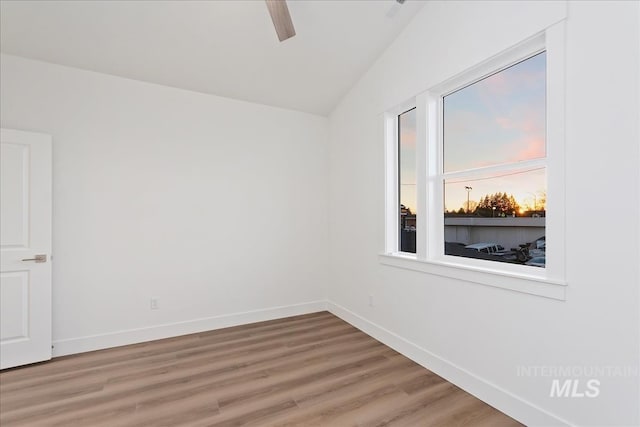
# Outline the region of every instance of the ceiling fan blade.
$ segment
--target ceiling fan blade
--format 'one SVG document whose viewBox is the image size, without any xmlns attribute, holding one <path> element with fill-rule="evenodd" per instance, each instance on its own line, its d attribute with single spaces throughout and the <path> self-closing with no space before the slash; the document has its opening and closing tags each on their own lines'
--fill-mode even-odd
<svg viewBox="0 0 640 427">
<path fill-rule="evenodd" d="M 270 14 L 279 39 L 281 42 L 295 35 L 295 31 L 287 5 L 286 0 L 265 0 Z"/>
</svg>

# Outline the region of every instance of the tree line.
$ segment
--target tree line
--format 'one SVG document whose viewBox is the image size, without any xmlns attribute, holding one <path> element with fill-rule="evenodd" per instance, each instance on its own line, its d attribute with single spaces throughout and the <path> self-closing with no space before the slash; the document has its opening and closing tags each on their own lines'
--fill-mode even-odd
<svg viewBox="0 0 640 427">
<path fill-rule="evenodd" d="M 481 198 L 478 202 L 471 200 L 467 202 L 457 211 L 447 211 L 448 214 L 471 214 L 483 217 L 494 217 L 517 216 L 523 211 L 544 211 L 546 202 L 546 195 L 542 194 L 536 198 L 532 206 L 528 205 L 522 208 L 513 195 L 505 192 L 498 192 L 493 194 L 488 194 Z"/>
</svg>

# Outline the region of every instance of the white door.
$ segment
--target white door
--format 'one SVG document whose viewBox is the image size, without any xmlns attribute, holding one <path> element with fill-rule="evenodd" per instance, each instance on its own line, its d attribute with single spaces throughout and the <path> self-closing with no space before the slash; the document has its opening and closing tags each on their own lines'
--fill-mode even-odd
<svg viewBox="0 0 640 427">
<path fill-rule="evenodd" d="M 43 134 L 3 129 L 0 136 L 0 170 L 1 174 L 0 189 L 0 257 L 1 261 L 0 280 L 0 369 L 51 359 L 51 264 L 50 260 L 52 241 L 52 172 L 51 137 Z"/>
</svg>

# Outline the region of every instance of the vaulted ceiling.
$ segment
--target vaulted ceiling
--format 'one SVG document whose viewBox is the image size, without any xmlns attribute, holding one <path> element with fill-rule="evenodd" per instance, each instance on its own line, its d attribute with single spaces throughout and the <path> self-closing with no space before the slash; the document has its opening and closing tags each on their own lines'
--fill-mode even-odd
<svg viewBox="0 0 640 427">
<path fill-rule="evenodd" d="M 289 9 L 298 35 L 279 43 L 264 1 L 146 1 L 1 1 L 0 50 L 4 53 L 170 86 L 323 115 L 327 115 L 352 86 L 423 6 L 423 2 L 409 0 L 401 6 L 394 0 L 289 0 Z"/>
</svg>

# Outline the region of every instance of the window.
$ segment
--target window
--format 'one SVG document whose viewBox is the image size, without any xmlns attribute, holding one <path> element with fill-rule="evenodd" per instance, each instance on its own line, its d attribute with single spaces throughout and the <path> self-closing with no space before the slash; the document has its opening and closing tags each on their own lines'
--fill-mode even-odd
<svg viewBox="0 0 640 427">
<path fill-rule="evenodd" d="M 416 118 L 415 107 L 398 115 L 398 156 L 399 172 L 398 176 L 399 188 L 399 251 L 403 252 L 412 253 L 416 252 L 416 162 Z"/>
<path fill-rule="evenodd" d="M 385 115 L 386 137 L 386 229 L 385 250 L 379 259 L 386 264 L 564 300 L 564 134 L 564 23 L 558 23 L 539 35 L 420 94 Z"/>
<path fill-rule="evenodd" d="M 543 263 L 528 264 L 534 256 L 545 260 L 546 245 L 537 246 L 535 242 L 545 239 L 546 187 L 546 53 L 544 50 L 468 85 L 442 96 L 442 142 L 443 161 L 441 178 L 444 183 L 444 253 L 448 255 L 502 262 L 544 267 Z"/>
</svg>

